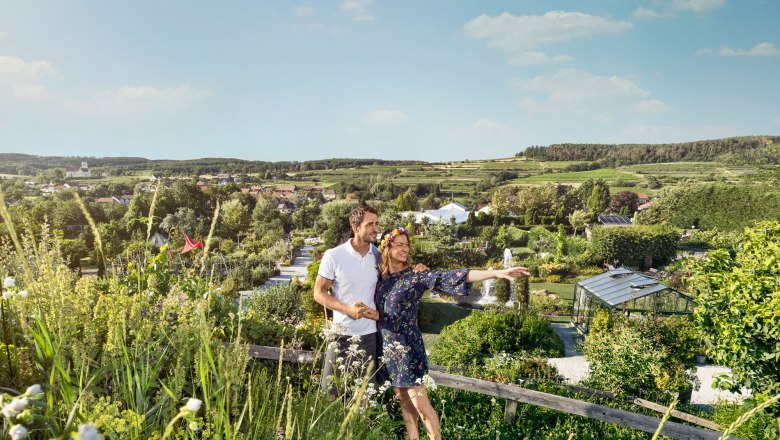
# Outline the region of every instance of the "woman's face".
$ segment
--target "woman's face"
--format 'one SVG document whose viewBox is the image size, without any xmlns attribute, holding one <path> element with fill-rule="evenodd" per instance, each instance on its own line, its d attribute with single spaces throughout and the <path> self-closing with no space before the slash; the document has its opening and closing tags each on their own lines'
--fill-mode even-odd
<svg viewBox="0 0 780 440">
<path fill-rule="evenodd" d="M 410 250 L 408 236 L 402 234 L 395 237 L 393 241 L 389 243 L 389 256 L 391 261 L 402 263 L 406 263 L 408 260 L 409 252 Z"/>
</svg>

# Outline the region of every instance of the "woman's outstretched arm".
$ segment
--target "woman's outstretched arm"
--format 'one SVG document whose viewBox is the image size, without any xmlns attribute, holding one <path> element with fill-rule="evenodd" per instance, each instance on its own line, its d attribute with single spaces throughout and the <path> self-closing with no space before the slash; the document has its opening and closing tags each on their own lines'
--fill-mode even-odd
<svg viewBox="0 0 780 440">
<path fill-rule="evenodd" d="M 467 282 L 477 282 L 495 278 L 514 279 L 523 276 L 530 276 L 529 270 L 525 267 L 519 266 L 501 270 L 469 270 L 467 277 Z"/>
</svg>

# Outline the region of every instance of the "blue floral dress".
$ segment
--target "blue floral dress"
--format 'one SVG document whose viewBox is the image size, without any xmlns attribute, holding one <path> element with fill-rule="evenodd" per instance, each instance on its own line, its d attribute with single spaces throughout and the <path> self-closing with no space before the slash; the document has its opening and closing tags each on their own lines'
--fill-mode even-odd
<svg viewBox="0 0 780 440">
<path fill-rule="evenodd" d="M 381 338 L 381 348 L 380 353 L 383 357 L 384 367 L 380 372 L 379 382 L 389 379 L 394 387 L 410 387 L 420 385 L 423 378 L 428 372 L 428 364 L 421 332 L 418 326 L 417 316 L 421 299 L 425 291 L 432 290 L 457 295 L 467 295 L 472 284 L 465 282 L 469 269 L 439 270 L 417 273 L 408 268 L 406 270 L 388 275 L 378 281 L 375 294 L 375 303 L 380 314 L 379 327 Z"/>
</svg>

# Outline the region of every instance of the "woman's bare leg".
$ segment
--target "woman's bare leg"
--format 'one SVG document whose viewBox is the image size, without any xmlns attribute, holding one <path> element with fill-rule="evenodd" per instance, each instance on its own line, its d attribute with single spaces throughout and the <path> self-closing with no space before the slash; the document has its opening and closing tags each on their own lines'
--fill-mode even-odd
<svg viewBox="0 0 780 440">
<path fill-rule="evenodd" d="M 417 419 L 418 419 L 418 414 L 407 392 L 408 388 L 404 388 L 394 387 L 393 389 L 394 393 L 399 400 L 399 403 L 401 407 L 402 415 L 407 433 L 407 438 L 411 440 L 419 440 L 419 431 Z"/>
<path fill-rule="evenodd" d="M 433 440 L 441 440 L 441 429 L 439 419 L 428 398 L 426 388 L 421 386 L 421 387 L 406 388 L 409 398 L 413 404 L 416 411 L 422 419 L 427 431 L 429 438 Z"/>
</svg>

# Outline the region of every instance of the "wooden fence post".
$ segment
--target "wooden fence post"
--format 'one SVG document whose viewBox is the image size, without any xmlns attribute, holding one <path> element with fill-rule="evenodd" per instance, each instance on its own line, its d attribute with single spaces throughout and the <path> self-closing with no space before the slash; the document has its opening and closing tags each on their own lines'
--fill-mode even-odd
<svg viewBox="0 0 780 440">
<path fill-rule="evenodd" d="M 513 424 L 515 420 L 518 402 L 513 400 L 506 400 L 505 407 L 505 419 L 508 424 Z"/>
</svg>

